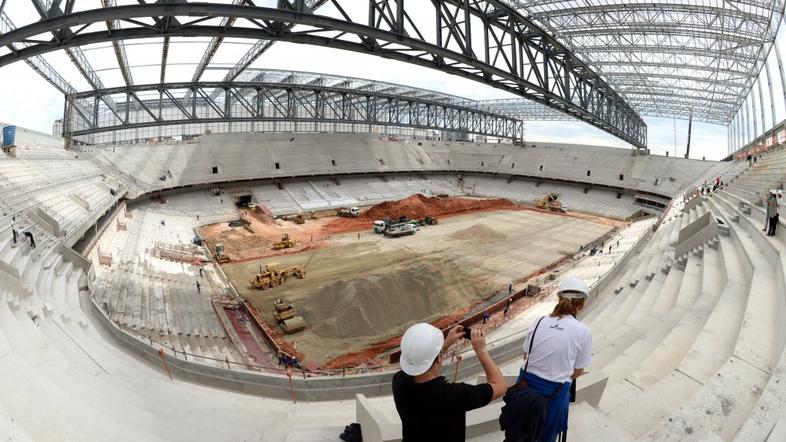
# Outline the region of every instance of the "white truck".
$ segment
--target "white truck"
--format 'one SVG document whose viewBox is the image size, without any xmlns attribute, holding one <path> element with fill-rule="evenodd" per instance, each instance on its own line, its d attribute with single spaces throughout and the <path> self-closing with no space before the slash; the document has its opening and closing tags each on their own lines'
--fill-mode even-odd
<svg viewBox="0 0 786 442">
<path fill-rule="evenodd" d="M 413 235 L 416 231 L 414 226 L 409 223 L 401 223 L 399 224 L 391 225 L 384 231 L 384 235 L 390 237 L 397 237 L 409 235 Z"/>
<path fill-rule="evenodd" d="M 359 217 L 359 208 L 357 207 L 353 207 L 349 208 L 345 207 L 342 207 L 336 210 L 338 211 L 336 212 L 337 216 L 342 217 L 346 217 L 355 218 Z"/>
</svg>

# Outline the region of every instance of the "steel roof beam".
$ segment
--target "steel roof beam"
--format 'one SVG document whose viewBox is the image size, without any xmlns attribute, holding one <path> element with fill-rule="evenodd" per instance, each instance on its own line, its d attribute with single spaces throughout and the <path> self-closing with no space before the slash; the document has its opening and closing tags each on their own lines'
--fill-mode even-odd
<svg viewBox="0 0 786 442">
<path fill-rule="evenodd" d="M 124 43 L 122 40 L 117 40 L 112 42 L 113 47 L 118 63 L 120 69 L 126 85 L 134 85 L 131 69 L 129 67 L 128 59 Z M 107 27 L 110 31 L 120 28 L 120 22 L 117 20 L 107 20 L 106 23 Z M 116 0 L 101 0 L 103 7 L 112 7 L 116 6 Z"/>
<path fill-rule="evenodd" d="M 123 95 L 121 110 L 128 116 L 132 111 L 138 114 L 118 121 L 105 108 L 95 113 L 90 128 L 73 130 L 70 126 L 66 128 L 68 137 L 78 137 L 106 132 L 173 125 L 189 125 L 207 123 L 286 121 L 317 123 L 347 123 L 369 125 L 398 126 L 440 130 L 520 140 L 523 133 L 523 123 L 515 118 L 485 110 L 438 102 L 416 97 L 403 97 L 371 91 L 360 91 L 316 85 L 243 82 L 187 82 L 163 84 L 139 85 L 84 92 L 69 96 L 65 116 L 71 113 L 71 104 L 75 102 L 97 102 L 105 95 Z M 189 90 L 193 95 L 188 107 L 181 105 L 181 99 L 172 94 Z M 210 99 L 207 89 L 220 89 L 227 92 L 217 100 Z M 241 90 L 250 89 L 256 92 L 256 98 L 251 101 L 243 99 Z M 178 112 L 164 111 L 171 108 Z M 198 108 L 203 111 L 194 112 Z"/>
<path fill-rule="evenodd" d="M 378 0 L 368 7 L 368 22 L 356 22 L 341 9 L 339 18 L 290 11 L 283 9 L 214 4 L 159 3 L 80 11 L 32 24 L 0 37 L 0 45 L 26 39 L 48 32 L 57 33 L 75 27 L 80 29 L 66 40 L 37 43 L 17 53 L 0 56 L 0 66 L 35 55 L 105 40 L 174 36 L 215 36 L 277 40 L 332 47 L 375 55 L 432 68 L 478 81 L 539 102 L 574 116 L 639 147 L 646 147 L 646 125 L 631 107 L 600 77 L 549 35 L 513 10 L 494 0 L 479 0 L 468 3 L 458 0 L 432 0 L 431 5 L 437 17 L 436 21 L 415 22 L 405 9 L 397 10 L 404 3 L 397 0 Z M 116 30 L 110 35 L 104 31 L 89 32 L 91 24 L 111 18 L 136 23 L 144 17 L 189 17 L 190 22 L 164 28 L 158 23 Z M 254 28 L 224 28 L 202 24 L 206 18 L 236 17 L 255 24 Z M 296 32 L 281 29 L 280 23 L 305 25 Z M 355 8 L 365 6 L 349 0 L 332 0 L 335 6 L 343 1 Z M 514 34 L 514 49 L 506 41 Z M 457 23 L 455 17 L 461 17 L 461 24 Z"/>
<path fill-rule="evenodd" d="M 99 89 L 104 87 L 103 83 L 89 62 L 79 46 L 74 46 L 64 48 L 67 55 L 77 69 L 94 89 Z M 35 8 L 42 20 L 57 18 L 65 14 L 59 7 L 59 0 L 52 1 L 38 0 L 31 0 Z M 61 41 L 70 37 L 72 33 L 69 28 L 64 28 L 58 31 L 47 31 L 52 33 L 55 41 Z M 114 111 L 117 107 L 111 97 L 105 98 L 107 106 Z"/>
</svg>

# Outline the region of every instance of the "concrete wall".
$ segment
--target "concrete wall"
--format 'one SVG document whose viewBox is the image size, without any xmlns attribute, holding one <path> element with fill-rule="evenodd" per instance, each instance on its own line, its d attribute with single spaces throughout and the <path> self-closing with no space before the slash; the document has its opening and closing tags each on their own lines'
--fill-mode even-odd
<svg viewBox="0 0 786 442">
<path fill-rule="evenodd" d="M 290 400 L 290 384 L 286 376 L 215 367 L 174 356 L 171 350 L 166 350 L 166 359 L 175 381 L 186 381 L 243 393 Z M 368 396 L 391 395 L 390 387 L 394 370 L 385 372 L 355 375 L 343 377 L 339 375 L 314 377 L 304 379 L 301 373 L 295 371 L 292 382 L 298 400 L 313 401 L 351 399 L 358 393 Z M 118 328 L 94 302 L 88 302 L 88 312 L 93 322 L 114 343 L 122 347 L 154 367 L 160 368 L 162 376 L 166 376 L 157 348 L 150 346 L 147 341 L 134 336 Z M 499 364 L 521 357 L 523 341 L 526 336 L 526 332 L 495 342 L 489 343 L 488 349 L 492 358 Z M 459 379 L 482 373 L 482 368 L 475 355 L 465 355 L 459 366 Z M 455 368 L 454 363 L 446 363 L 443 367 L 443 374 L 452 378 Z"/>
</svg>

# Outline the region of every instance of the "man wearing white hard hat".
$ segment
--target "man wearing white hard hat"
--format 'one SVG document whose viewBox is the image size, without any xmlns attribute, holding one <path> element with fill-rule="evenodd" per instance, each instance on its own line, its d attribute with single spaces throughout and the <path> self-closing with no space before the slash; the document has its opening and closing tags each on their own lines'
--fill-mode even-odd
<svg viewBox="0 0 786 442">
<path fill-rule="evenodd" d="M 524 343 L 524 357 L 526 362 L 520 371 L 518 382 L 525 384 L 531 389 L 548 398 L 549 402 L 543 431 L 538 441 L 553 442 L 561 432 L 567 432 L 567 417 L 571 384 L 573 380 L 582 375 L 591 362 L 592 340 L 590 329 L 575 317 L 582 310 L 589 293 L 589 288 L 583 280 L 577 277 L 567 277 L 561 282 L 557 291 L 558 303 L 551 314 L 540 318 L 530 326 L 528 335 Z"/>
<path fill-rule="evenodd" d="M 484 369 L 488 383 L 473 385 L 447 382 L 441 374 L 442 353 L 464 336 L 464 328 L 459 325 L 452 328 L 444 338 L 442 331 L 429 324 L 419 323 L 410 327 L 402 337 L 400 364 L 402 369 L 393 376 L 392 387 L 395 405 L 402 422 L 403 442 L 436 441 L 465 441 L 465 412 L 482 407 L 506 393 L 507 385 L 501 372 L 488 354 L 482 330 L 478 328 L 471 329 L 471 343 L 479 361 Z"/>
</svg>

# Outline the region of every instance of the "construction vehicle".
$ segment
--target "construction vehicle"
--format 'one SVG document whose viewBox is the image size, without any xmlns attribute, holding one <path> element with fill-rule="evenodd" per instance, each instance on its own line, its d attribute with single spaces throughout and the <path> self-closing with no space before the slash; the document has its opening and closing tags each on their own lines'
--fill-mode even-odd
<svg viewBox="0 0 786 442">
<path fill-rule="evenodd" d="M 427 215 L 421 221 L 421 225 L 437 225 L 439 220 L 435 217 Z"/>
<path fill-rule="evenodd" d="M 345 207 L 340 207 L 342 208 L 337 209 L 336 215 L 340 217 L 346 217 L 355 218 L 359 217 L 360 213 L 358 207 L 353 207 L 349 208 Z"/>
<path fill-rule="evenodd" d="M 386 221 L 382 220 L 375 220 L 373 226 L 373 232 L 379 234 L 384 233 L 387 228 L 387 224 Z"/>
<path fill-rule="evenodd" d="M 293 305 L 287 301 L 282 298 L 278 298 L 274 300 L 274 307 L 273 316 L 278 323 L 281 323 L 296 316 L 297 316 L 297 312 Z"/>
<path fill-rule="evenodd" d="M 305 276 L 305 270 L 300 266 L 294 266 L 282 269 L 279 268 L 279 263 L 271 262 L 266 265 L 264 270 L 260 269 L 260 273 L 250 280 L 251 285 L 256 288 L 263 290 L 283 284 L 287 279 L 294 276 L 303 279 Z"/>
<path fill-rule="evenodd" d="M 226 252 L 222 243 L 216 243 L 215 246 L 215 259 L 217 263 L 225 263 L 230 261 L 230 257 L 229 256 Z"/>
<path fill-rule="evenodd" d="M 537 201 L 536 207 L 541 209 L 545 209 L 558 212 L 566 212 L 566 209 L 558 199 L 560 194 L 554 193 L 547 193 L 544 197 Z"/>
<path fill-rule="evenodd" d="M 296 224 L 304 224 L 305 222 L 305 213 L 303 213 L 301 212 L 296 215 L 293 220 Z"/>
<path fill-rule="evenodd" d="M 290 334 L 298 332 L 303 330 L 306 326 L 304 319 L 300 316 L 295 316 L 282 322 L 281 322 L 280 326 L 284 334 Z"/>
<path fill-rule="evenodd" d="M 286 233 L 282 235 L 281 240 L 273 243 L 273 249 L 278 250 L 295 247 L 296 241 L 291 238 L 289 234 Z"/>
<path fill-rule="evenodd" d="M 384 230 L 384 235 L 390 237 L 399 237 L 408 235 L 412 235 L 416 232 L 415 228 L 412 224 L 408 223 L 400 223 L 398 224 L 389 225 L 385 231 Z"/>
</svg>

